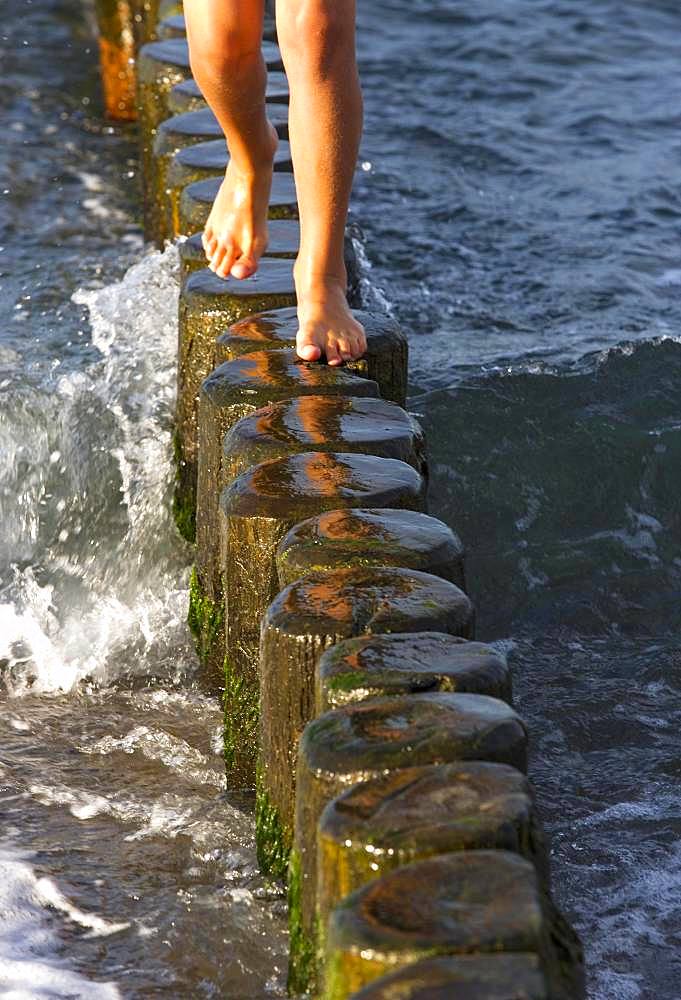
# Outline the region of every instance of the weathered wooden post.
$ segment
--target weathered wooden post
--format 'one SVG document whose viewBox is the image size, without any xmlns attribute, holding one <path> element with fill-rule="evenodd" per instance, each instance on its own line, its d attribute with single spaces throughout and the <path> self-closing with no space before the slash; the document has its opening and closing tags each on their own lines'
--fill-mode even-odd
<svg viewBox="0 0 681 1000">
<path fill-rule="evenodd" d="M 135 44 L 133 32 L 134 20 L 134 5 L 132 0 L 96 0 L 95 8 L 97 18 L 99 39 L 100 66 L 106 116 L 115 120 L 128 121 L 136 119 L 135 94 Z"/>
<path fill-rule="evenodd" d="M 405 463 L 391 459 L 345 453 L 304 452 L 264 462 L 245 472 L 229 485 L 222 495 L 220 537 L 224 575 L 226 638 L 226 757 L 242 782 L 254 783 L 258 741 L 256 724 L 247 733 L 240 721 L 247 705 L 249 718 L 257 722 L 258 690 L 258 651 L 261 621 L 267 607 L 279 590 L 275 558 L 277 543 L 294 523 L 312 513 L 340 505 L 350 507 L 366 502 L 418 509 L 423 503 L 423 485 L 420 475 Z M 197 549 L 201 549 L 202 534 L 197 539 Z M 232 696 L 232 690 L 238 691 L 238 699 Z"/>
<path fill-rule="evenodd" d="M 424 476 L 426 469 L 424 435 L 416 420 L 395 404 L 378 398 L 322 395 L 305 395 L 279 401 L 262 408 L 243 418 L 233 426 L 224 442 L 223 459 L 225 483 L 259 462 L 302 451 L 347 451 L 404 461 Z M 324 542 L 341 544 L 340 524 L 334 523 L 315 531 L 309 545 L 320 549 Z M 429 521 L 416 518 L 412 521 L 405 515 L 415 534 L 425 531 Z M 352 546 L 362 528 L 357 523 L 354 536 L 347 536 L 348 549 Z M 372 533 L 367 520 L 363 538 L 378 537 L 378 529 Z M 286 565 L 297 557 L 293 553 L 281 563 L 286 575 Z M 386 512 L 386 519 L 400 516 Z M 292 582 L 292 577 L 282 580 L 282 584 Z M 422 540 L 414 538 L 414 547 Z M 301 566 L 305 560 L 301 553 Z M 304 568 L 297 576 L 304 575 Z"/>
<path fill-rule="evenodd" d="M 538 956 L 533 954 L 511 952 L 498 954 L 443 956 L 421 960 L 371 982 L 368 986 L 353 994 L 351 1000 L 455 1000 L 509 1000 L 514 996 L 523 1000 L 551 1000 Z"/>
<path fill-rule="evenodd" d="M 532 953 L 537 956 L 552 1000 L 581 1000 L 584 996 L 584 972 L 580 944 L 543 890 L 532 865 L 519 855 L 504 851 L 466 851 L 441 856 L 401 867 L 351 894 L 332 914 L 328 929 L 325 1000 L 346 1000 L 357 990 L 381 976 L 422 958 L 443 955 Z"/>
<path fill-rule="evenodd" d="M 268 307 L 295 304 L 296 297 L 291 260 L 263 258 L 256 277 L 244 280 L 220 279 L 207 269 L 198 270 L 189 276 L 181 292 L 179 306 L 178 384 L 175 434 L 178 483 L 175 495 L 175 512 L 181 532 L 188 538 L 187 530 L 194 517 L 197 471 L 198 419 L 198 402 L 201 385 L 216 363 L 216 337 L 229 325 L 245 315 Z M 262 353 L 240 368 L 221 373 L 227 385 L 237 379 L 255 389 L 255 382 L 274 384 L 280 383 L 285 371 L 275 372 L 276 361 Z M 220 439 L 212 445 L 220 449 Z M 316 376 L 310 376 L 310 381 L 317 381 Z"/>
<path fill-rule="evenodd" d="M 316 909 L 309 885 L 301 885 L 301 911 L 314 913 L 322 944 L 329 915 L 345 896 L 386 873 L 411 862 L 446 853 L 465 850 L 497 849 L 517 852 L 533 864 L 545 889 L 549 888 L 549 862 L 543 831 L 536 812 L 531 784 L 519 771 L 506 765 L 481 762 L 466 762 L 397 770 L 355 785 L 330 801 L 320 816 L 317 837 Z"/>
<path fill-rule="evenodd" d="M 467 761 L 483 761 L 510 765 L 523 772 L 526 768 L 527 734 L 522 720 L 505 702 L 481 694 L 428 693 L 419 695 L 374 699 L 328 712 L 308 723 L 299 744 L 294 847 L 290 860 L 289 905 L 291 936 L 290 983 L 297 991 L 315 985 L 317 944 L 316 913 L 318 858 L 317 835 L 319 820 L 327 804 L 345 789 L 361 781 L 416 766 Z"/>
<path fill-rule="evenodd" d="M 296 755 L 298 740 L 305 725 L 314 715 L 316 669 L 323 650 L 348 637 L 372 633 L 440 631 L 472 638 L 475 612 L 468 597 L 456 586 L 440 578 L 415 571 L 373 567 L 369 569 L 346 569 L 309 574 L 285 588 L 270 605 L 262 625 L 260 665 L 262 771 L 260 779 L 257 833 L 259 856 L 264 867 L 282 869 L 292 842 L 296 780 Z"/>
<path fill-rule="evenodd" d="M 362 358 L 345 365 L 348 370 L 362 374 L 378 383 L 382 397 L 403 407 L 406 403 L 408 360 L 408 345 L 406 337 L 397 324 L 386 315 L 355 309 L 354 314 L 365 330 L 368 348 Z M 231 326 L 218 337 L 217 361 L 227 361 L 255 351 L 272 351 L 294 347 L 298 328 L 296 310 L 292 308 L 280 308 L 248 316 Z"/>
<path fill-rule="evenodd" d="M 424 514 L 410 511 L 363 509 L 355 511 L 333 511 L 295 526 L 280 544 L 277 556 L 278 574 L 282 587 L 309 572 L 355 565 L 397 566 L 418 570 L 442 577 L 465 589 L 463 544 L 443 522 Z M 412 450 L 412 464 L 419 461 Z"/>
<path fill-rule="evenodd" d="M 415 633 L 362 636 L 343 641 L 326 651 L 320 659 L 316 681 L 316 714 L 375 697 L 432 691 L 464 692 L 486 694 L 512 703 L 511 674 L 505 658 L 490 646 L 441 633 Z"/>
</svg>

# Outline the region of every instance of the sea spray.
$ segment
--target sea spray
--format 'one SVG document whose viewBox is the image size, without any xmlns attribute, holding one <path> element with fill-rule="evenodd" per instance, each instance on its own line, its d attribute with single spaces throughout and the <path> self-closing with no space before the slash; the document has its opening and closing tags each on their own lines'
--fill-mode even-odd
<svg viewBox="0 0 681 1000">
<path fill-rule="evenodd" d="M 85 679 L 105 684 L 121 674 L 155 674 L 186 669 L 193 661 L 184 625 L 188 552 L 175 535 L 170 517 L 171 463 L 171 421 L 174 402 L 177 325 L 178 257 L 175 247 L 147 255 L 118 281 L 96 290 L 77 290 L 72 301 L 87 308 L 96 355 L 88 366 L 61 375 L 58 367 L 37 385 L 6 385 L 0 443 L 5 458 L 0 469 L 0 495 L 2 575 L 0 585 L 0 670 L 10 692 L 69 690 Z"/>
</svg>

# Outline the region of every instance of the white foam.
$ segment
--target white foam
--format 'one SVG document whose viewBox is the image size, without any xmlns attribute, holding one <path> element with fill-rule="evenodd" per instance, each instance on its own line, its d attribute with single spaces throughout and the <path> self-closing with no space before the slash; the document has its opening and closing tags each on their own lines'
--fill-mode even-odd
<svg viewBox="0 0 681 1000">
<path fill-rule="evenodd" d="M 30 856 L 11 847 L 0 847 L 0 994 L 7 1000 L 43 1000 L 61 998 L 79 1000 L 122 1000 L 122 993 L 113 982 L 97 983 L 80 975 L 62 956 L 63 944 L 59 937 L 57 912 L 87 931 L 90 936 L 111 935 L 127 928 L 129 924 L 113 924 L 92 913 L 87 913 L 74 906 L 51 879 L 37 877 L 30 863 Z"/>
<path fill-rule="evenodd" d="M 89 310 L 93 343 L 100 357 L 83 369 L 55 375 L 37 386 L 18 378 L 4 393 L 0 448 L 6 459 L 0 472 L 0 563 L 12 567 L 0 590 L 0 660 L 8 664 L 3 677 L 11 693 L 68 691 L 84 679 L 106 684 L 124 672 L 146 673 L 193 662 L 184 622 L 186 611 L 186 558 L 170 520 L 170 489 L 172 476 L 171 427 L 176 375 L 178 250 L 170 246 L 164 253 L 149 253 L 120 280 L 101 289 L 76 292 L 72 299 Z"/>
</svg>

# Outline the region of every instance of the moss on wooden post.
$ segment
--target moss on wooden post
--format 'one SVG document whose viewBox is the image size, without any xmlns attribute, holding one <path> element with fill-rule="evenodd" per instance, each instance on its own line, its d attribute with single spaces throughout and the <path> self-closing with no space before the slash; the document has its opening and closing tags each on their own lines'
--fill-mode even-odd
<svg viewBox="0 0 681 1000">
<path fill-rule="evenodd" d="M 425 470 L 425 447 L 422 430 L 416 421 L 396 404 L 375 398 L 306 395 L 277 402 L 253 412 L 233 426 L 224 441 L 223 464 L 227 481 L 239 475 L 251 466 L 263 461 L 303 451 L 345 451 L 404 461 L 423 475 Z M 310 541 L 311 548 L 323 544 L 323 526 Z M 281 577 L 282 585 L 291 582 L 295 576 Z M 281 566 L 285 571 L 290 559 L 285 556 Z M 300 576 L 315 566 L 310 565 L 295 575 Z M 340 523 L 333 537 L 339 541 Z M 334 525 L 328 524 L 329 533 L 334 531 Z"/>
<path fill-rule="evenodd" d="M 449 527 L 439 520 L 417 512 L 386 509 L 363 509 L 354 511 L 332 511 L 295 526 L 281 542 L 277 554 L 278 575 L 282 587 L 309 572 L 354 565 L 398 566 L 438 575 L 465 590 L 463 544 Z M 399 456 L 420 470 L 423 456 L 420 449 L 409 448 L 406 440 L 407 449 L 406 456 Z"/>
<path fill-rule="evenodd" d="M 277 543 L 294 523 L 312 513 L 340 505 L 349 507 L 373 499 L 400 507 L 420 506 L 423 502 L 421 477 L 410 467 L 400 461 L 343 453 L 306 452 L 260 463 L 242 474 L 227 487 L 222 496 L 219 554 L 212 552 L 212 566 L 202 559 L 199 570 L 209 581 L 212 569 L 214 585 L 220 568 L 224 574 L 226 641 L 226 658 L 233 676 L 243 682 L 241 690 L 248 691 L 255 712 L 258 702 L 258 654 L 261 623 L 265 611 L 279 589 L 275 558 Z M 258 745 L 257 728 L 245 732 L 240 726 L 240 713 L 232 713 L 226 698 L 227 741 L 240 781 L 252 784 Z M 197 534 L 197 560 L 212 541 L 214 532 L 201 530 Z M 200 529 L 204 528 L 204 502 L 199 502 Z"/>
<path fill-rule="evenodd" d="M 105 111 L 108 117 L 116 120 L 127 121 L 136 119 L 135 86 L 135 45 L 133 32 L 134 20 L 134 6 L 132 0 L 96 0 L 95 8 L 97 17 L 101 74 Z"/>
<path fill-rule="evenodd" d="M 551 1000 L 538 956 L 526 953 L 503 953 L 498 954 L 447 956 L 425 959 L 380 978 L 353 995 L 352 1000 Z"/>
<path fill-rule="evenodd" d="M 180 196 L 178 216 L 178 231 L 168 233 L 171 238 L 192 233 L 204 227 L 222 182 L 222 177 L 212 177 L 191 183 L 183 189 Z M 273 173 L 268 210 L 268 219 L 298 219 L 298 209 L 295 185 L 292 173 L 278 171 Z"/>
<path fill-rule="evenodd" d="M 329 802 L 320 817 L 317 833 L 316 917 L 322 936 L 332 910 L 351 892 L 397 867 L 435 855 L 465 850 L 500 849 L 518 853 L 533 864 L 545 889 L 549 888 L 549 865 L 544 835 L 536 813 L 531 785 L 519 771 L 506 765 L 472 761 L 399 770 L 357 784 Z M 315 913 L 315 900 L 307 886 L 301 885 L 301 910 Z"/>
<path fill-rule="evenodd" d="M 510 765 L 521 771 L 526 770 L 527 734 L 522 720 L 505 702 L 482 695 L 442 693 L 374 699 L 328 712 L 309 723 L 305 729 L 299 747 L 296 801 L 294 854 L 301 871 L 301 898 L 290 898 L 292 919 L 297 922 L 299 931 L 291 943 L 291 981 L 299 990 L 315 984 L 316 956 L 315 928 L 317 885 L 317 829 L 323 810 L 332 799 L 356 783 L 402 769 L 417 766 L 476 760 Z"/>
<path fill-rule="evenodd" d="M 484 694 L 512 703 L 511 675 L 505 657 L 488 645 L 441 633 L 423 632 L 421 633 L 363 636 L 346 640 L 326 651 L 320 660 L 316 680 L 316 714 L 375 697 L 432 691 L 446 691 Z"/>
<path fill-rule="evenodd" d="M 197 468 L 198 414 L 198 398 L 202 382 L 214 367 L 216 359 L 216 336 L 238 318 L 269 305 L 282 305 L 296 302 L 291 261 L 267 258 L 261 261 L 257 276 L 243 280 L 218 278 L 208 269 L 197 271 L 188 278 L 180 293 L 179 315 L 178 385 L 176 411 L 176 438 L 177 485 L 175 493 L 175 511 L 194 511 L 195 505 Z M 257 381 L 273 384 L 279 381 L 268 361 L 260 356 L 248 371 L 243 365 L 241 370 L 222 373 L 229 384 L 234 376 L 240 377 L 255 390 Z"/>
<path fill-rule="evenodd" d="M 180 222 L 180 201 L 183 189 L 200 180 L 223 177 L 229 160 L 229 156 L 225 142 L 219 139 L 200 143 L 183 148 L 173 155 L 168 166 L 165 190 L 166 202 L 167 233 L 172 236 L 177 236 L 183 231 Z M 275 171 L 292 171 L 292 165 L 289 144 L 282 139 L 275 155 L 274 167 Z M 292 252 L 294 256 L 298 243 L 298 229 L 296 225 L 296 242 Z M 202 266 L 207 266 L 204 253 Z M 276 255 L 269 251 L 268 256 Z M 270 242 L 273 237 L 270 230 Z M 195 228 L 202 228 L 203 224 Z"/>
<path fill-rule="evenodd" d="M 367 338 L 367 350 L 362 358 L 345 366 L 348 370 L 364 374 L 378 383 L 382 397 L 404 407 L 406 402 L 408 354 L 408 346 L 406 337 L 394 321 L 385 315 L 355 309 L 356 319 L 363 325 Z M 294 347 L 298 327 L 296 310 L 292 308 L 282 308 L 249 316 L 231 326 L 218 339 L 218 361 L 227 360 L 258 350 L 276 350 Z"/>
<path fill-rule="evenodd" d="M 445 855 L 407 865 L 351 894 L 333 913 L 328 929 L 325 1000 L 346 1000 L 352 993 L 385 974 L 418 960 L 438 955 L 525 953 L 537 954 L 552 1000 L 581 1000 L 584 996 L 584 968 L 579 941 L 543 892 L 531 864 L 516 854 L 503 851 L 472 851 Z"/>
<path fill-rule="evenodd" d="M 471 637 L 474 626 L 474 610 L 468 597 L 455 585 L 436 577 L 415 571 L 387 567 L 366 569 L 347 569 L 310 574 L 285 588 L 270 605 L 262 625 L 260 667 L 261 715 L 261 745 L 265 790 L 272 805 L 278 812 L 290 846 L 293 826 L 296 774 L 296 753 L 299 736 L 314 713 L 316 668 L 324 650 L 345 638 L 362 634 L 435 630 Z"/>
</svg>

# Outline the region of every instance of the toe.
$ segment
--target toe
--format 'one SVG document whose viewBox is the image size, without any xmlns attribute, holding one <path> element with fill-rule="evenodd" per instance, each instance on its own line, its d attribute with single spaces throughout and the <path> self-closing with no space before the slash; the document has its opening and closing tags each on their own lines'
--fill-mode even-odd
<svg viewBox="0 0 681 1000">
<path fill-rule="evenodd" d="M 257 269 L 258 263 L 253 255 L 243 254 L 232 264 L 231 271 L 232 276 L 238 279 L 244 279 L 253 275 Z"/>
<path fill-rule="evenodd" d="M 330 366 L 338 366 L 343 363 L 343 359 L 340 353 L 337 342 L 333 339 L 329 338 L 327 341 L 325 353 L 327 362 Z"/>
<path fill-rule="evenodd" d="M 321 357 L 322 352 L 320 348 L 314 341 L 311 336 L 299 333 L 297 339 L 297 353 L 300 358 L 306 361 L 318 361 Z"/>
<path fill-rule="evenodd" d="M 229 275 L 235 259 L 236 253 L 235 247 L 230 241 L 225 244 L 225 251 L 220 263 L 215 272 L 220 278 L 227 278 Z"/>
<path fill-rule="evenodd" d="M 215 248 L 209 262 L 209 268 L 216 273 L 223 261 L 228 248 L 225 243 L 217 240 Z"/>
<path fill-rule="evenodd" d="M 204 234 L 203 243 L 204 250 L 208 259 L 211 260 L 217 248 L 218 242 L 214 235 L 212 234 L 208 236 Z"/>
<path fill-rule="evenodd" d="M 351 341 L 349 336 L 340 336 L 338 339 L 338 352 L 342 360 L 346 362 L 353 358 L 353 353 Z"/>
</svg>

